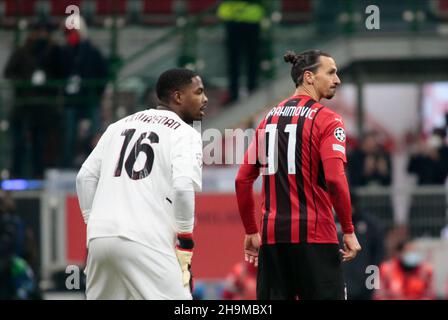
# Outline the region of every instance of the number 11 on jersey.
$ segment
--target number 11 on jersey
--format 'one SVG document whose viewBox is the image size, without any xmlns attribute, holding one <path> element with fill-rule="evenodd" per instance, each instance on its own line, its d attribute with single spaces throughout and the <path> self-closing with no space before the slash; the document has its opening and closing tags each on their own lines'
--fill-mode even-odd
<svg viewBox="0 0 448 320">
<path fill-rule="evenodd" d="M 266 175 L 271 175 L 276 173 L 277 169 L 278 152 L 277 148 L 278 138 L 278 133 L 277 124 L 267 124 L 265 130 L 266 134 L 267 148 L 267 168 Z M 296 174 L 295 156 L 296 158 L 297 128 L 297 124 L 287 124 L 285 127 L 284 132 L 288 134 L 287 158 L 288 168 L 288 174 Z"/>
</svg>

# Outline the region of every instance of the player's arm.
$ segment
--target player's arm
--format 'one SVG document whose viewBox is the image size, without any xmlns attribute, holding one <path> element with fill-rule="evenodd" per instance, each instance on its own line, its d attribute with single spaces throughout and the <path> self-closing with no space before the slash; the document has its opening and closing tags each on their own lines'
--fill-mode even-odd
<svg viewBox="0 0 448 320">
<path fill-rule="evenodd" d="M 200 135 L 195 132 L 190 131 L 179 134 L 173 137 L 173 145 L 171 157 L 174 195 L 173 197 L 174 217 L 175 226 L 177 234 L 176 253 L 183 275 L 183 282 L 184 286 L 189 286 L 192 292 L 193 286 L 191 267 L 194 246 L 193 235 L 194 225 L 195 191 L 200 191 L 202 187 L 202 143 Z"/>
<path fill-rule="evenodd" d="M 331 158 L 324 160 L 323 164 L 328 191 L 332 204 L 337 215 L 343 231 L 343 243 L 344 249 L 339 250 L 342 254 L 343 261 L 349 261 L 356 257 L 357 254 L 361 249 L 355 234 L 352 219 L 350 197 L 348 185 L 345 173 L 343 161 L 337 158 Z"/>
<path fill-rule="evenodd" d="M 259 168 L 253 164 L 243 163 L 240 167 L 237 175 L 235 181 L 235 185 L 237 200 L 239 211 L 243 224 L 246 234 L 251 234 L 258 233 L 258 229 L 255 214 L 255 206 L 253 188 L 254 181 L 258 178 L 259 174 Z"/>
<path fill-rule="evenodd" d="M 177 233 L 176 254 L 183 273 L 183 282 L 184 286 L 190 286 L 190 290 L 193 290 L 191 271 L 191 266 L 194 244 L 193 238 L 194 216 L 194 191 L 193 182 L 190 178 L 183 176 L 174 179 L 173 183 L 174 193 L 173 201 L 175 224 Z"/>
<path fill-rule="evenodd" d="M 351 205 L 349 189 L 345 173 L 343 160 L 337 158 L 331 158 L 324 160 L 323 165 L 325 177 L 330 198 L 342 228 L 343 234 L 350 234 L 354 232 L 354 228 L 352 222 Z"/>
<path fill-rule="evenodd" d="M 352 221 L 351 205 L 349 189 L 345 172 L 344 163 L 346 163 L 345 145 L 345 130 L 340 118 L 331 115 L 322 122 L 322 133 L 320 149 L 320 153 L 323 164 L 324 173 L 329 195 L 334 209 L 337 215 L 344 234 L 343 239 L 343 243 L 344 249 L 340 250 L 344 261 L 352 260 L 361 249 L 356 237 Z"/>
<path fill-rule="evenodd" d="M 235 180 L 235 187 L 239 212 L 246 234 L 244 242 L 245 260 L 258 266 L 258 252 L 261 240 L 256 220 L 255 211 L 255 204 L 253 190 L 254 181 L 258 178 L 260 171 L 259 165 L 254 161 L 256 163 L 251 163 L 250 159 L 256 159 L 257 151 L 257 137 L 255 137 L 245 154 L 243 164 L 241 165 Z"/>
<path fill-rule="evenodd" d="M 100 177 L 102 157 L 104 153 L 104 150 L 107 138 L 110 133 L 109 127 L 103 135 L 102 135 L 94 149 L 86 159 L 76 177 L 76 187 L 79 204 L 84 221 L 87 225 L 98 183 Z"/>
<path fill-rule="evenodd" d="M 176 229 L 178 233 L 185 233 L 192 234 L 194 225 L 194 216 L 195 196 L 193 182 L 190 178 L 186 177 L 178 177 L 174 179 L 173 184 L 174 193 L 173 202 L 175 222 Z"/>
<path fill-rule="evenodd" d="M 99 178 L 99 174 L 90 172 L 87 168 L 83 166 L 77 175 L 76 180 L 76 187 L 78 199 L 81 211 L 85 224 L 87 224 L 92 206 L 98 183 Z"/>
</svg>

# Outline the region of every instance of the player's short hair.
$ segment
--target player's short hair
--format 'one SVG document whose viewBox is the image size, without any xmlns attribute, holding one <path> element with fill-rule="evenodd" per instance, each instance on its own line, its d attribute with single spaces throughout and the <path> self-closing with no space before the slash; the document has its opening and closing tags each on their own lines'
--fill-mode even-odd
<svg viewBox="0 0 448 320">
<path fill-rule="evenodd" d="M 173 91 L 180 90 L 184 86 L 192 83 L 192 78 L 198 74 L 191 70 L 183 68 L 173 68 L 175 69 L 170 69 L 164 72 L 160 75 L 156 85 L 156 93 L 159 100 L 163 102 L 168 102 L 171 94 Z"/>
<path fill-rule="evenodd" d="M 284 56 L 284 61 L 287 62 L 292 63 L 291 74 L 292 79 L 296 85 L 296 87 L 300 86 L 303 82 L 303 75 L 305 71 L 317 72 L 316 71 L 319 65 L 319 60 L 320 56 L 332 57 L 329 54 L 319 50 L 308 50 L 301 53 L 297 54 L 293 51 L 287 51 Z"/>
</svg>

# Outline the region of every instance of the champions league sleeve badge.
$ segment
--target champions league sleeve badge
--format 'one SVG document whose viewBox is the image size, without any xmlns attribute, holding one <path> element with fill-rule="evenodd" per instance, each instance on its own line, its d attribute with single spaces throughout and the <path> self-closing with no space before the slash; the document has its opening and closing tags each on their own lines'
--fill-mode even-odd
<svg viewBox="0 0 448 320">
<path fill-rule="evenodd" d="M 344 142 L 346 138 L 346 135 L 344 129 L 340 127 L 339 127 L 334 130 L 334 135 L 337 140 L 341 142 Z"/>
</svg>

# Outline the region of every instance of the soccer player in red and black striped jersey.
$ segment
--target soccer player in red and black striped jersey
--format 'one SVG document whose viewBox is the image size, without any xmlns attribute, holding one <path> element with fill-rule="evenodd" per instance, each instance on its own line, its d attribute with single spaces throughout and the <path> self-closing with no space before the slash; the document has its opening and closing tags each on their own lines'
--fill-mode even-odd
<svg viewBox="0 0 448 320">
<path fill-rule="evenodd" d="M 323 98 L 332 99 L 340 82 L 335 61 L 329 54 L 316 50 L 311 50 L 299 54 L 289 51 L 284 56 L 285 61 L 292 63 L 291 75 L 296 87 L 294 94 L 274 107 L 259 124 L 256 135 L 248 149 L 236 179 L 236 191 L 239 209 L 246 234 L 244 246 L 246 260 L 258 266 L 257 299 L 345 299 L 345 289 L 340 262 L 352 260 L 361 248 L 354 233 L 348 184 L 345 174 L 346 152 L 344 124 L 340 115 L 318 102 Z M 256 219 L 253 192 L 253 183 L 261 173 L 263 181 L 261 235 Z M 340 250 L 332 208 L 334 208 L 344 232 L 343 249 Z"/>
</svg>

